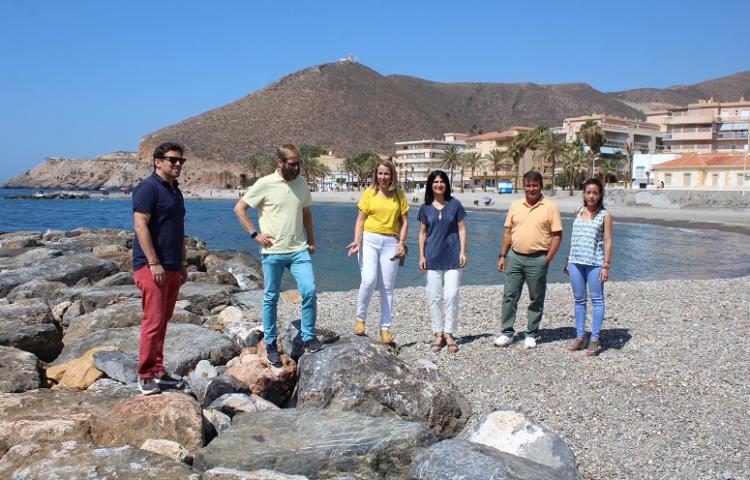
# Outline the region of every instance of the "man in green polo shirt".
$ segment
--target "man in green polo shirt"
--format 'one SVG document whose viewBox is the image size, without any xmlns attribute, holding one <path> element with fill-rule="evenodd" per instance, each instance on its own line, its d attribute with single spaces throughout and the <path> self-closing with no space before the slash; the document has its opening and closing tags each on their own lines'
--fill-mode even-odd
<svg viewBox="0 0 750 480">
<path fill-rule="evenodd" d="M 512 203 L 506 217 L 503 241 L 497 265 L 497 270 L 505 273 L 505 279 L 501 313 L 502 319 L 502 333 L 494 342 L 495 346 L 506 347 L 513 342 L 517 305 L 525 281 L 527 285 L 530 301 L 527 314 L 528 318 L 527 330 L 524 341 L 524 348 L 535 348 L 543 313 L 546 290 L 546 279 L 548 268 L 560 246 L 562 234 L 562 228 L 559 210 L 556 204 L 542 195 L 543 180 L 540 172 L 530 171 L 523 176 L 525 197 Z"/>
<path fill-rule="evenodd" d="M 284 145 L 277 148 L 278 170 L 258 180 L 235 205 L 234 211 L 238 219 L 251 238 L 260 244 L 265 285 L 262 318 L 267 357 L 272 366 L 280 366 L 281 362 L 277 344 L 277 310 L 281 281 L 284 269 L 288 269 L 295 279 L 302 298 L 301 309 L 301 332 L 305 351 L 312 352 L 322 349 L 322 345 L 315 335 L 317 300 L 311 256 L 315 251 L 315 244 L 311 208 L 311 195 L 306 179 L 300 175 L 300 153 L 294 145 Z M 260 230 L 256 229 L 248 217 L 247 212 L 249 208 L 257 208 Z"/>
</svg>

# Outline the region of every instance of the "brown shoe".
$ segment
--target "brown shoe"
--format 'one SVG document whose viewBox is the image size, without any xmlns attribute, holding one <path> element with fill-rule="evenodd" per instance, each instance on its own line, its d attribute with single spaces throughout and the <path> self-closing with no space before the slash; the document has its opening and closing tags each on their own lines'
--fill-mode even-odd
<svg viewBox="0 0 750 480">
<path fill-rule="evenodd" d="M 442 332 L 438 333 L 435 333 L 435 339 L 432 345 L 431 350 L 436 353 L 440 351 L 446 344 L 446 341 L 444 336 Z"/>
<path fill-rule="evenodd" d="M 577 338 L 569 343 L 566 347 L 567 350 L 571 352 L 577 351 L 583 349 L 585 345 L 585 338 L 583 337 L 577 337 Z"/>
<path fill-rule="evenodd" d="M 597 339 L 595 340 L 591 340 L 589 343 L 588 349 L 586 351 L 586 355 L 589 356 L 597 356 L 600 352 L 602 348 L 601 340 Z"/>
<path fill-rule="evenodd" d="M 390 345 L 390 344 L 394 344 L 395 342 L 393 335 L 391 334 L 389 330 L 380 330 L 380 339 L 382 343 Z"/>
<path fill-rule="evenodd" d="M 366 335 L 365 330 L 366 330 L 366 326 L 365 321 L 357 319 L 355 322 L 354 330 L 354 334 L 360 336 L 364 336 Z"/>
<path fill-rule="evenodd" d="M 452 334 L 445 333 L 445 339 L 448 349 L 449 353 L 457 353 L 459 349 L 459 348 L 455 339 Z"/>
</svg>

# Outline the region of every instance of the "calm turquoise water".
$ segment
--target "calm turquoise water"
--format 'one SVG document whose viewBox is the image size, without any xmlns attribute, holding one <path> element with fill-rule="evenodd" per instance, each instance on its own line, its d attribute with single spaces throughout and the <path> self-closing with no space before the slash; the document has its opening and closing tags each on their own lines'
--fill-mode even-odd
<svg viewBox="0 0 750 480">
<path fill-rule="evenodd" d="M 718 278 L 750 275 L 750 251 L 747 247 L 749 236 L 713 230 L 697 230 L 666 227 L 644 224 L 614 223 L 615 249 L 610 279 L 614 281 L 641 280 Z M 9 199 L 4 197 L 30 192 L 0 189 L 0 231 L 61 229 L 66 230 L 83 227 L 132 229 L 131 200 L 31 200 Z M 359 274 L 356 258 L 346 256 L 345 246 L 351 241 L 357 208 L 353 205 L 315 204 L 313 210 L 318 251 L 314 258 L 317 281 L 320 290 L 346 290 L 359 287 Z M 188 200 L 186 226 L 188 235 L 205 240 L 212 250 L 248 250 L 257 256 L 256 242 L 251 242 L 233 215 L 234 200 Z M 469 238 L 468 261 L 462 284 L 494 284 L 502 282 L 502 276 L 495 268 L 505 214 L 470 211 L 466 219 Z M 412 226 L 409 237 L 410 254 L 396 281 L 398 286 L 424 285 L 424 275 L 418 271 L 416 210 L 410 216 Z M 562 247 L 550 269 L 550 282 L 567 282 L 567 277 L 562 274 L 563 260 L 568 251 L 571 219 L 564 219 L 565 234 Z"/>
</svg>

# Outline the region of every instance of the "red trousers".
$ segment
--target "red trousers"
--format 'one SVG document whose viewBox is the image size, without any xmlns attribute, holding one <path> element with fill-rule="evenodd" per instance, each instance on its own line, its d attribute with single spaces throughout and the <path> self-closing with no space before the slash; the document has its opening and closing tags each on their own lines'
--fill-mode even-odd
<svg viewBox="0 0 750 480">
<path fill-rule="evenodd" d="M 168 321 L 171 319 L 181 283 L 181 272 L 165 271 L 165 282 L 161 286 L 157 286 L 147 265 L 134 272 L 135 285 L 141 290 L 142 298 L 143 316 L 141 324 L 138 375 L 143 379 L 158 377 L 165 372 L 163 350 Z"/>
</svg>

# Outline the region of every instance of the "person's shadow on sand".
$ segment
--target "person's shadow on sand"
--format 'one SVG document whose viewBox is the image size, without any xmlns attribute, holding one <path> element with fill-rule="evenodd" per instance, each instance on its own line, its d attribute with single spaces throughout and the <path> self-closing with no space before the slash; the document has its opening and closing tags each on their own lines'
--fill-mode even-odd
<svg viewBox="0 0 750 480">
<path fill-rule="evenodd" d="M 601 332 L 602 348 L 600 353 L 610 349 L 622 349 L 629 341 L 632 337 L 628 329 L 622 328 L 603 328 Z M 573 340 L 576 336 L 576 331 L 574 327 L 560 327 L 556 328 L 540 329 L 540 335 L 542 342 L 547 343 L 562 341 L 565 342 Z"/>
</svg>

